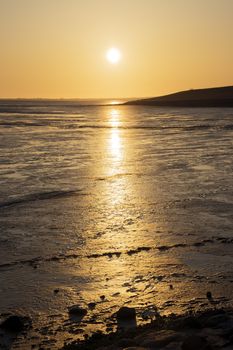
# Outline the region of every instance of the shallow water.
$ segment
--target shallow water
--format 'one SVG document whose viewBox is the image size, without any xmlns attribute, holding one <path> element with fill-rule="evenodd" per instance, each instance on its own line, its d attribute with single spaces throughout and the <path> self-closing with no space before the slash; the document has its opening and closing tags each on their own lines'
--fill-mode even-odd
<svg viewBox="0 0 233 350">
<path fill-rule="evenodd" d="M 13 343 L 12 348 L 28 349 L 29 344 L 42 344 L 44 348 L 56 349 L 68 338 L 82 338 L 85 333 L 117 327 L 110 316 L 122 305 L 136 307 L 138 315 L 137 322 L 142 322 L 143 311 L 151 308 L 161 313 L 181 312 L 210 306 L 206 296 L 206 291 L 211 290 L 217 305 L 232 304 L 233 260 L 233 235 L 232 231 L 233 215 L 233 185 L 232 181 L 233 159 L 233 109 L 206 108 L 202 109 L 179 109 L 136 106 L 108 106 L 48 105 L 42 101 L 36 106 L 0 106 L 0 219 L 1 225 L 0 248 L 0 313 L 16 312 L 30 316 L 33 321 L 33 330 Z M 75 304 L 88 308 L 88 313 L 83 320 L 69 320 L 68 307 Z M 96 307 L 91 311 L 86 305 L 95 301 Z"/>
</svg>

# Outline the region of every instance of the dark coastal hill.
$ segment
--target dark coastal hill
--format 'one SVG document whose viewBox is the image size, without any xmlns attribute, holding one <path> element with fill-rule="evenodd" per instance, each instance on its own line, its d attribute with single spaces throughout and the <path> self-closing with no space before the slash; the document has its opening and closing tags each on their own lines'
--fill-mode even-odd
<svg viewBox="0 0 233 350">
<path fill-rule="evenodd" d="M 127 102 L 124 104 L 131 105 L 146 105 L 161 106 L 184 107 L 233 107 L 233 86 L 226 86 L 228 87 L 223 87 L 200 89 L 195 89 L 174 93 L 167 95 L 156 97 L 144 99 L 140 99 Z"/>
</svg>

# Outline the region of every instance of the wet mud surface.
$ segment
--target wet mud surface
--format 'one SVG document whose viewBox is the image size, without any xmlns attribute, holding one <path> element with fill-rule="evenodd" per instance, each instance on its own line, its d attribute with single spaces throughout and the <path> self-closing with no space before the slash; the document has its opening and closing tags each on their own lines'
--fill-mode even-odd
<svg viewBox="0 0 233 350">
<path fill-rule="evenodd" d="M 175 314 L 232 305 L 233 261 L 232 236 L 233 208 L 232 158 L 233 150 L 233 109 L 161 109 L 154 107 L 93 107 L 61 114 L 1 114 L 0 217 L 1 230 L 0 245 L 0 312 L 2 321 L 11 314 L 29 317 L 33 326 L 11 343 L 11 349 L 26 349 L 31 348 L 57 349 L 74 339 L 82 339 L 96 331 L 110 332 L 117 329 L 117 323 L 111 316 L 122 306 L 134 307 L 137 312 L 137 325 L 149 322 L 142 316 L 147 312 L 157 309 L 161 315 Z M 88 312 L 81 318 L 72 318 L 68 309 L 76 304 Z M 0 343 L 7 348 L 11 341 L 1 329 Z M 213 298 L 212 302 L 206 298 L 207 291 L 211 291 Z"/>
</svg>

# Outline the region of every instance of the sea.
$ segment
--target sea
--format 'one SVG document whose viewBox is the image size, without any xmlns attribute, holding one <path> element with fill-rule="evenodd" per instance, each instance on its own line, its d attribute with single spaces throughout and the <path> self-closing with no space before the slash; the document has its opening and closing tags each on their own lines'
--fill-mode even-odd
<svg viewBox="0 0 233 350">
<path fill-rule="evenodd" d="M 233 108 L 181 108 L 121 105 L 121 100 L 20 100 L 0 100 L 0 318 L 1 322 L 10 315 L 22 315 L 31 319 L 32 327 L 15 338 L 0 330 L 0 347 L 4 349 L 57 349 L 76 339 L 82 339 L 96 332 L 111 332 L 119 328 L 115 315 L 121 306 L 136 308 L 137 324 L 143 324 L 160 315 L 189 313 L 205 309 L 232 305 L 233 291 Z M 68 311 L 75 305 L 86 310 L 84 317 L 75 317 Z M 211 292 L 211 300 L 205 296 L 207 292 Z"/>
</svg>

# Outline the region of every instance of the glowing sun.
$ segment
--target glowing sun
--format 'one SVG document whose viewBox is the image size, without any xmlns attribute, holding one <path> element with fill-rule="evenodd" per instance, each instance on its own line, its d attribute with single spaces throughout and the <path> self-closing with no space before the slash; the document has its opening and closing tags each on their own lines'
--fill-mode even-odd
<svg viewBox="0 0 233 350">
<path fill-rule="evenodd" d="M 117 64 L 120 61 L 121 57 L 121 51 L 120 53 L 119 49 L 115 48 L 111 48 L 107 51 L 106 56 L 106 57 L 109 62 L 113 64 Z"/>
</svg>

